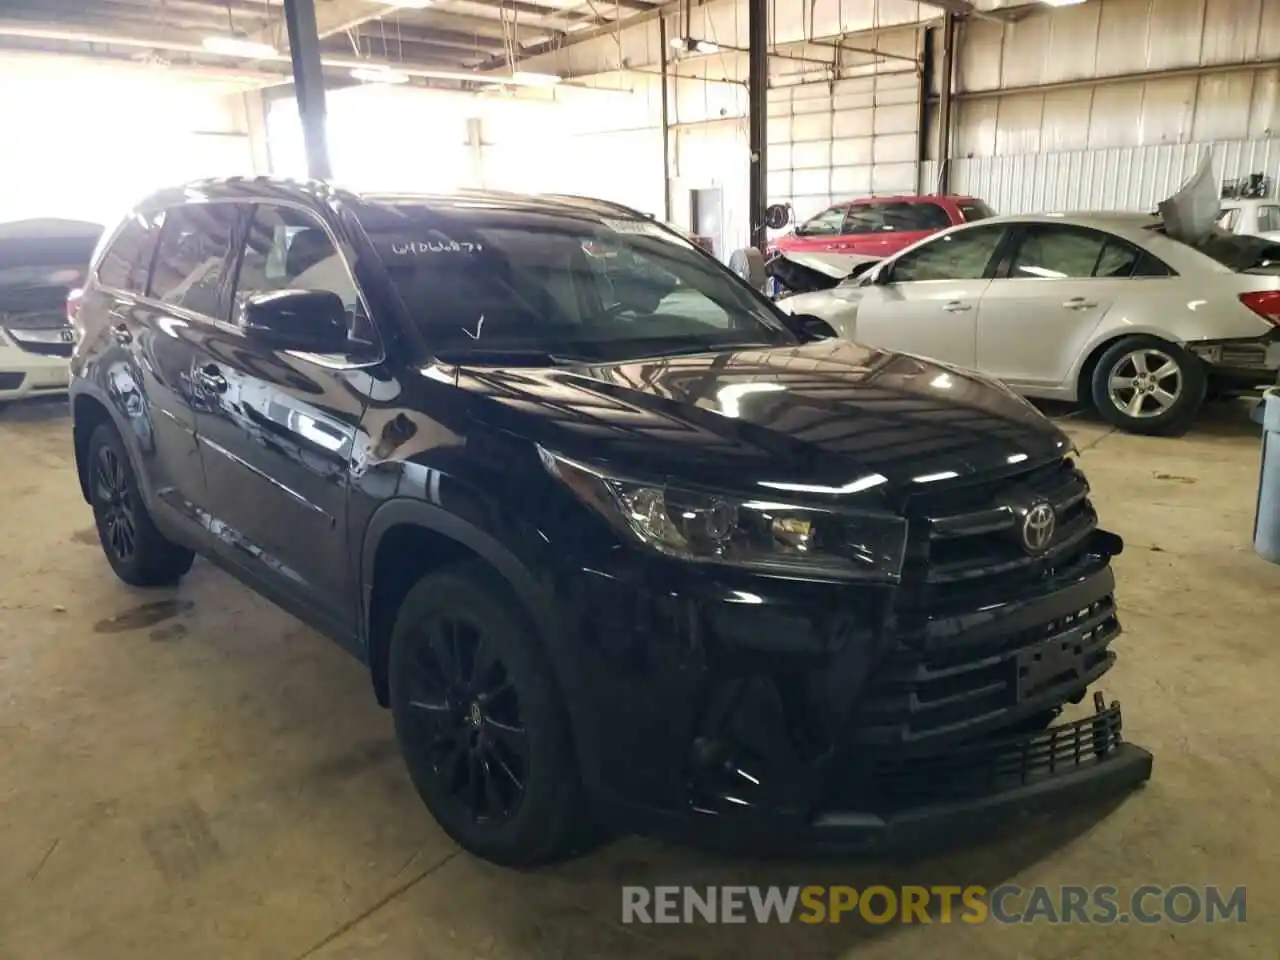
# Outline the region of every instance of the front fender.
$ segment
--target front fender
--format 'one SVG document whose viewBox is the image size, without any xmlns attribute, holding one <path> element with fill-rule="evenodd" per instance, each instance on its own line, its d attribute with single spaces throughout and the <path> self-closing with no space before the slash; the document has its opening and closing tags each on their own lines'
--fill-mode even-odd
<svg viewBox="0 0 1280 960">
<path fill-rule="evenodd" d="M 804 315 L 818 317 L 830 325 L 842 339 L 856 340 L 858 302 L 847 300 L 831 291 L 820 291 L 791 296 L 777 302 L 776 307 L 793 316 L 800 316 Z"/>
<path fill-rule="evenodd" d="M 474 516 L 491 528 L 503 514 L 476 499 L 475 491 L 469 491 L 468 519 L 427 501 L 403 496 L 384 503 L 375 510 L 366 527 L 360 547 L 362 630 L 367 645 L 373 641 L 371 602 L 378 546 L 391 529 L 404 525 L 414 525 L 444 537 L 472 551 L 492 567 L 506 582 L 529 616 L 562 691 L 584 777 L 590 785 L 598 766 L 599 744 L 592 725 L 580 715 L 582 698 L 576 693 L 585 681 L 569 648 L 569 632 L 556 601 L 551 558 L 539 554 L 535 545 L 521 546 L 520 525 L 513 521 L 503 529 L 503 539 L 469 519 Z M 367 646 L 371 666 L 376 653 Z"/>
<path fill-rule="evenodd" d="M 374 569 L 379 544 L 389 530 L 403 524 L 415 525 L 443 536 L 473 551 L 502 575 L 541 628 L 555 618 L 554 607 L 525 562 L 489 532 L 434 504 L 408 497 L 400 497 L 386 502 L 377 509 L 368 522 L 362 541 L 360 562 L 362 595 L 367 598 L 373 587 Z"/>
</svg>

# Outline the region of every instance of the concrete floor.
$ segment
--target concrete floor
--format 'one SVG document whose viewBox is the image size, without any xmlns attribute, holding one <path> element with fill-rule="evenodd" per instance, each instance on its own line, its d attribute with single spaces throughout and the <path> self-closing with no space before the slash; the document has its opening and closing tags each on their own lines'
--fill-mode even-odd
<svg viewBox="0 0 1280 960">
<path fill-rule="evenodd" d="M 146 593 L 125 588 L 108 571 L 76 487 L 64 405 L 52 402 L 0 412 L 0 939 L 2 960 L 73 958 L 498 958 L 715 957 L 754 958 L 1022 957 L 1046 960 L 1099 956 L 1255 958 L 1280 956 L 1280 825 L 1275 817 L 1280 781 L 1275 735 L 1280 715 L 1280 569 L 1260 561 L 1249 547 L 1257 468 L 1257 436 L 1240 407 L 1219 407 L 1187 439 L 1159 440 L 1115 434 L 1083 418 L 1070 419 L 1105 522 L 1129 541 L 1117 563 L 1126 633 L 1105 689 L 1125 704 L 1126 734 L 1156 753 L 1154 781 L 1113 809 L 1052 828 L 1037 827 L 933 860 L 904 863 L 737 863 L 635 839 L 618 841 L 575 863 L 526 875 L 492 868 L 459 853 L 420 807 L 397 758 L 389 716 L 375 705 L 360 665 L 205 563 L 176 592 Z M 870 926 L 624 927 L 619 924 L 620 883 L 983 883 L 1246 885 L 1250 911 L 1247 925 L 1010 927 Z"/>
</svg>

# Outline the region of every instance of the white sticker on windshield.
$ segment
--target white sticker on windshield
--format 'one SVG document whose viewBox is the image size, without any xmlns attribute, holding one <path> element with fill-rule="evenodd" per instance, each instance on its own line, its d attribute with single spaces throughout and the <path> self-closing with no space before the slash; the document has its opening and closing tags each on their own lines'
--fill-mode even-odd
<svg viewBox="0 0 1280 960">
<path fill-rule="evenodd" d="M 607 218 L 602 218 L 602 222 L 618 233 L 662 237 L 668 236 L 667 232 L 654 222 L 647 220 L 623 220 Z"/>
</svg>

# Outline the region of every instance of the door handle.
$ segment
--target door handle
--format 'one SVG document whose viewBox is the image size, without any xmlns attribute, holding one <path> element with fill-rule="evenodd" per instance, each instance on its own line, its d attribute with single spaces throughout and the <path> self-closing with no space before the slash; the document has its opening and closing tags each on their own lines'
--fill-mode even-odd
<svg viewBox="0 0 1280 960">
<path fill-rule="evenodd" d="M 966 312 L 972 309 L 972 305 L 961 301 L 950 301 L 943 306 L 943 310 L 947 312 Z"/>
<path fill-rule="evenodd" d="M 202 389 L 214 393 L 224 393 L 228 386 L 227 382 L 216 365 L 210 364 L 198 369 L 195 373 L 196 384 Z"/>
<path fill-rule="evenodd" d="M 111 335 L 118 344 L 125 345 L 130 344 L 133 339 L 131 331 L 126 323 L 121 322 L 114 325 L 111 329 Z"/>
<path fill-rule="evenodd" d="M 1064 301 L 1062 305 L 1065 309 L 1080 310 L 1095 308 L 1098 304 L 1093 301 L 1089 301 L 1082 297 L 1076 297 Z"/>
</svg>

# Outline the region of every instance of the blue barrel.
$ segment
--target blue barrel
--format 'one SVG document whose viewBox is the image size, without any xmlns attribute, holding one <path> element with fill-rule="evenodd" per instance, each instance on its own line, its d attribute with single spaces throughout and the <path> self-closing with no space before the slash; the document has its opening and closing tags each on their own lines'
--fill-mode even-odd
<svg viewBox="0 0 1280 960">
<path fill-rule="evenodd" d="M 1280 388 L 1270 388 L 1265 392 L 1261 409 L 1261 421 L 1263 428 L 1263 439 L 1258 501 L 1254 533 L 1254 545 L 1257 553 L 1271 562 L 1280 564 Z"/>
</svg>

